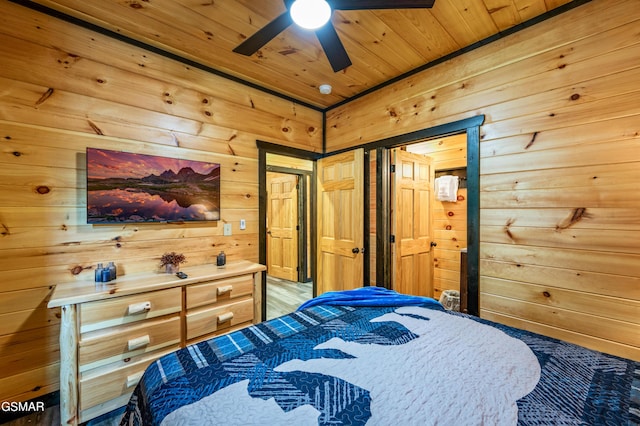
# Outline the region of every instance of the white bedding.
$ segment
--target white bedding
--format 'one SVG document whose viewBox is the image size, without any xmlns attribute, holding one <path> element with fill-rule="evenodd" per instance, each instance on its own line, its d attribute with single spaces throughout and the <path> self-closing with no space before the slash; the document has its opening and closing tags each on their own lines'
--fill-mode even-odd
<svg viewBox="0 0 640 426">
<path fill-rule="evenodd" d="M 371 392 L 371 415 L 367 425 L 451 425 L 516 425 L 518 418 L 516 401 L 532 391 L 540 379 L 540 366 L 536 357 L 526 344 L 493 327 L 482 324 L 464 317 L 452 316 L 447 313 L 420 307 L 401 307 L 393 312 L 374 318 L 372 322 L 392 321 L 401 324 L 419 337 L 399 345 L 388 345 L 356 343 L 333 338 L 316 346 L 315 350 L 336 349 L 353 357 L 344 359 L 322 358 L 305 361 L 294 359 L 279 365 L 274 370 L 279 372 L 302 371 L 336 377 Z M 244 425 L 295 425 L 318 424 L 319 411 L 306 403 L 294 410 L 285 413 L 275 401 L 250 397 L 247 387 L 250 380 L 245 380 L 226 387 L 192 404 L 181 407 L 164 418 L 163 425 L 201 425 L 205 424 Z M 351 396 L 345 391 L 345 400 Z"/>
</svg>

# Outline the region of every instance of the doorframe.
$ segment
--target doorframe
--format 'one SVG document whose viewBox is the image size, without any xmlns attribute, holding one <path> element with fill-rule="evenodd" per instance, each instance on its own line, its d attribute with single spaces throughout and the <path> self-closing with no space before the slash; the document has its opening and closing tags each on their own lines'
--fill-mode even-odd
<svg viewBox="0 0 640 426">
<path fill-rule="evenodd" d="M 308 194 L 306 182 L 308 177 L 311 184 L 313 177 L 313 172 L 304 170 L 297 169 L 278 166 L 266 165 L 266 172 L 278 173 L 281 174 L 294 175 L 298 177 L 298 185 L 297 189 L 298 199 L 297 207 L 298 245 L 298 282 L 307 282 L 311 281 L 311 276 L 307 274 L 309 267 L 306 251 L 309 242 L 307 236 L 310 224 L 307 220 L 308 211 L 307 202 L 312 194 Z M 268 211 L 268 202 L 265 207 Z"/>
<path fill-rule="evenodd" d="M 313 161 L 313 169 L 311 173 L 311 194 L 309 194 L 311 207 L 310 218 L 310 224 L 316 223 L 317 219 L 317 213 L 314 207 L 315 203 L 313 198 L 316 191 L 316 161 L 323 156 L 322 154 L 284 146 L 259 140 L 257 140 L 256 144 L 258 151 L 258 178 L 259 210 L 259 263 L 265 265 L 267 261 L 267 245 L 266 241 L 267 221 L 267 187 L 266 183 L 267 165 L 267 154 L 275 154 Z M 266 317 L 267 303 L 266 299 L 267 291 L 267 270 L 261 272 L 261 316 L 260 321 L 264 321 Z M 316 296 L 316 268 L 314 256 L 312 255 L 310 260 L 311 278 L 313 282 L 313 296 Z M 317 239 L 315 226 L 310 226 L 312 254 L 315 250 L 314 247 Z"/>
<path fill-rule="evenodd" d="M 469 314 L 479 316 L 479 287 L 480 193 L 479 189 L 480 173 L 479 151 L 480 141 L 480 126 L 484 123 L 485 115 L 480 115 L 473 117 L 380 140 L 366 145 L 365 149 L 377 151 L 376 192 L 378 199 L 377 206 L 390 206 L 390 188 L 387 184 L 391 178 L 390 163 L 388 153 L 390 149 L 397 147 L 411 144 L 422 140 L 440 138 L 457 134 L 466 133 L 467 137 L 467 278 L 468 295 L 467 308 Z M 376 257 L 376 283 L 390 283 L 391 277 L 390 208 L 376 208 L 376 251 L 385 261 L 380 263 Z"/>
</svg>

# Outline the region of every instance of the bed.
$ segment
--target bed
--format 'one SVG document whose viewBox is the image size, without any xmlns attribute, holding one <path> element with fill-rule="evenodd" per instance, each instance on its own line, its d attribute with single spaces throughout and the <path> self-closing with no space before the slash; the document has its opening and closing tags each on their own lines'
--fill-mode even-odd
<svg viewBox="0 0 640 426">
<path fill-rule="evenodd" d="M 308 425 L 416 425 L 440 424 L 473 425 L 546 425 L 550 424 L 615 425 L 640 425 L 640 363 L 590 350 L 582 347 L 445 309 L 433 299 L 402 295 L 379 288 L 371 287 L 352 291 L 327 294 L 306 303 L 294 313 L 184 348 L 161 358 L 149 366 L 134 391 L 122 419 L 121 425 Z"/>
</svg>

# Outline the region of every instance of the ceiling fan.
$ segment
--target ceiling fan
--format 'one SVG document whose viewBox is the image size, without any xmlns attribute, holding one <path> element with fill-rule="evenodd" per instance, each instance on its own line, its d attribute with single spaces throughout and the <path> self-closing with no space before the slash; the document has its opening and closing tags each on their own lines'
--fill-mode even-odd
<svg viewBox="0 0 640 426">
<path fill-rule="evenodd" d="M 283 0 L 287 10 L 283 13 L 236 47 L 233 51 L 248 56 L 252 55 L 292 24 L 296 23 L 304 28 L 315 30 L 316 35 L 335 73 L 341 71 L 352 64 L 350 59 L 330 19 L 333 10 L 366 10 L 426 8 L 431 8 L 436 0 L 287 0 Z M 305 15 L 319 22 L 309 24 L 300 21 Z"/>
</svg>

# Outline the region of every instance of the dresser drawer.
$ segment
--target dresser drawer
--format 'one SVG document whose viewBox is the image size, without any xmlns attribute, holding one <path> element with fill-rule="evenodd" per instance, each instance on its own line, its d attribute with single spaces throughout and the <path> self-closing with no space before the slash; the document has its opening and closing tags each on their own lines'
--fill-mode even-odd
<svg viewBox="0 0 640 426">
<path fill-rule="evenodd" d="M 193 285 L 186 288 L 186 308 L 190 309 L 220 302 L 223 303 L 245 296 L 252 294 L 254 283 L 252 274 L 242 276 L 214 281 L 209 283 Z"/>
<path fill-rule="evenodd" d="M 88 374 L 82 374 L 79 384 L 79 409 L 84 410 L 122 396 L 132 393 L 135 387 L 138 383 L 148 365 L 162 356 L 179 349 L 180 345 L 174 345 L 162 350 L 147 354 L 142 355 L 120 362 L 115 363 L 107 367 L 97 369 Z"/>
<path fill-rule="evenodd" d="M 181 323 L 179 313 L 172 316 L 159 319 L 143 321 L 85 333 L 81 336 L 78 354 L 79 368 L 81 372 L 106 364 L 158 350 L 167 346 L 180 344 L 181 338 Z"/>
<path fill-rule="evenodd" d="M 225 330 L 243 323 L 252 322 L 254 307 L 252 298 L 242 300 L 219 306 L 194 310 L 187 313 L 186 318 L 186 338 L 189 340 L 204 335 Z"/>
<path fill-rule="evenodd" d="M 112 326 L 134 322 L 178 312 L 180 312 L 182 304 L 181 297 L 182 291 L 180 287 L 165 290 L 149 292 L 128 296 L 119 297 L 111 299 L 84 303 L 80 305 L 80 332 L 82 333 Z"/>
</svg>

